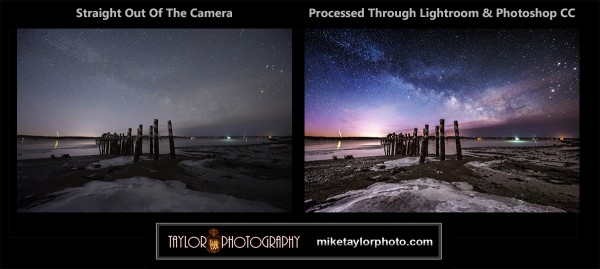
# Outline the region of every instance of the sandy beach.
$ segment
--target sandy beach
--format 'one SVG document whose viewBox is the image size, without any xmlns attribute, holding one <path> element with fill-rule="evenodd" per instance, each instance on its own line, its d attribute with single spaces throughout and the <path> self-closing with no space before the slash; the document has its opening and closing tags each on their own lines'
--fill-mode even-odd
<svg viewBox="0 0 600 269">
<path fill-rule="evenodd" d="M 471 148 L 463 150 L 463 160 L 457 160 L 455 155 L 446 156 L 446 161 L 439 161 L 430 153 L 424 164 L 418 164 L 418 157 L 383 156 L 346 159 L 310 161 L 305 162 L 305 212 L 579 212 L 579 146 L 563 145 L 534 147 L 497 147 Z"/>
<path fill-rule="evenodd" d="M 133 164 L 133 156 L 105 155 L 81 156 L 66 158 L 53 158 L 17 160 L 17 206 L 19 212 L 286 212 L 291 210 L 292 198 L 292 166 L 291 145 L 273 144 L 255 144 L 253 145 L 201 146 L 177 149 L 177 160 L 171 160 L 167 154 L 161 155 L 160 160 L 156 161 L 146 154 L 142 155 L 140 162 Z"/>
</svg>

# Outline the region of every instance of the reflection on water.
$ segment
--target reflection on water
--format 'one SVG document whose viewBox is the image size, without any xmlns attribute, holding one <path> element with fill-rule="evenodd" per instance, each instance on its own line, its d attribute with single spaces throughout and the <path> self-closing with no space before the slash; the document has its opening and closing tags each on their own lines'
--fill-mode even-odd
<svg viewBox="0 0 600 269">
<path fill-rule="evenodd" d="M 27 138 L 17 139 L 17 160 L 25 159 L 48 158 L 52 155 L 59 157 L 63 154 L 68 154 L 71 156 L 80 156 L 95 155 L 99 154 L 99 148 L 94 139 L 71 139 Z M 237 139 L 233 138 L 229 139 L 181 138 L 175 138 L 175 148 L 208 145 L 228 145 L 251 144 L 256 144 L 269 142 L 269 139 L 256 138 L 251 138 Z M 159 142 L 159 148 L 161 153 L 168 153 L 169 149 L 169 142 L 168 138 L 161 138 Z M 143 139 L 142 148 L 143 153 L 149 153 L 149 139 Z"/>
<path fill-rule="evenodd" d="M 346 155 L 350 155 L 357 157 L 379 156 L 384 155 L 383 147 L 380 143 L 380 139 L 358 140 L 344 140 L 343 147 L 340 139 L 336 145 L 335 140 L 319 140 L 305 139 L 305 161 L 332 159 L 332 156 L 342 157 Z M 477 139 L 461 139 L 461 144 L 462 148 L 486 147 L 520 147 L 543 146 L 561 144 L 561 141 L 551 140 L 487 140 L 479 138 Z M 456 154 L 456 147 L 454 138 L 446 139 L 445 147 L 447 155 L 451 155 Z M 428 149 L 429 154 L 435 154 L 435 140 L 430 140 Z"/>
</svg>

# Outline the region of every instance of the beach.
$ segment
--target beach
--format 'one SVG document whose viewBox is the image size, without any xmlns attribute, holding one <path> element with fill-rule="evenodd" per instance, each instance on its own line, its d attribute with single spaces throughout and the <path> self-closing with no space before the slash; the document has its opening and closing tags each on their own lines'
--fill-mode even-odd
<svg viewBox="0 0 600 269">
<path fill-rule="evenodd" d="M 67 158 L 45 158 L 17 160 L 17 207 L 19 212 L 287 212 L 291 211 L 292 197 L 292 145 L 265 143 L 265 144 L 201 146 L 177 148 L 176 160 L 170 159 L 168 154 L 161 154 L 158 161 L 143 153 L 138 163 L 133 163 L 133 156 L 105 155 L 78 156 Z"/>
<path fill-rule="evenodd" d="M 579 145 L 553 145 L 533 147 L 487 147 L 463 149 L 463 160 L 456 160 L 456 155 L 447 155 L 445 161 L 440 161 L 430 151 L 425 163 L 419 164 L 419 157 L 385 156 L 329 159 L 305 162 L 305 212 L 579 212 Z"/>
</svg>

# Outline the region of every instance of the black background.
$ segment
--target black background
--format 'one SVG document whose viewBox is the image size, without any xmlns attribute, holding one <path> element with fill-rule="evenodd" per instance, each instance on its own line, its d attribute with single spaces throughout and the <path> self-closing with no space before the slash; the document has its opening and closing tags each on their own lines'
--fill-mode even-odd
<svg viewBox="0 0 600 269">
<path fill-rule="evenodd" d="M 203 267 L 206 262 L 190 261 L 155 261 L 155 222 L 439 222 L 443 223 L 443 261 L 403 261 L 394 264 L 398 266 L 488 267 L 599 267 L 599 158 L 599 53 L 599 3 L 595 1 L 473 2 L 228 2 L 24 2 L 1 2 L 1 116 L 0 149 L 2 161 L 0 165 L 1 195 L 1 267 Z M 16 214 L 16 172 L 14 138 L 16 126 L 16 29 L 21 28 L 293 28 L 293 133 L 294 137 L 293 168 L 293 212 L 277 214 L 183 213 L 112 213 L 70 214 L 58 213 Z M 577 28 L 580 34 L 580 75 L 581 193 L 580 213 L 548 214 L 495 213 L 491 214 L 451 213 L 354 214 L 348 213 L 326 214 L 303 214 L 303 188 L 304 78 L 304 29 L 310 27 L 395 28 Z M 309 7 L 320 9 L 384 8 L 391 9 L 424 8 L 475 9 L 505 7 L 509 9 L 547 9 L 576 8 L 576 19 L 557 18 L 553 20 L 525 18 L 519 19 L 439 19 L 413 18 L 406 21 L 399 19 L 308 19 Z M 165 18 L 75 19 L 75 8 L 160 8 L 233 10 L 233 18 L 210 19 L 190 18 Z M 276 262 L 285 267 L 287 262 Z M 359 266 L 368 264 L 352 262 Z"/>
</svg>

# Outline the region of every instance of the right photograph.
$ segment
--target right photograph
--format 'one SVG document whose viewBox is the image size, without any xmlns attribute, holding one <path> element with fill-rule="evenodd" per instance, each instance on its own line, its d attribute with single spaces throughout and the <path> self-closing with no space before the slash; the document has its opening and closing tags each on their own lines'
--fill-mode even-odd
<svg viewBox="0 0 600 269">
<path fill-rule="evenodd" d="M 578 212 L 580 201 L 580 129 L 579 32 L 575 29 L 423 29 L 307 29 L 305 33 L 305 67 L 304 210 L 309 213 L 332 212 L 513 212 L 533 213 Z"/>
</svg>

